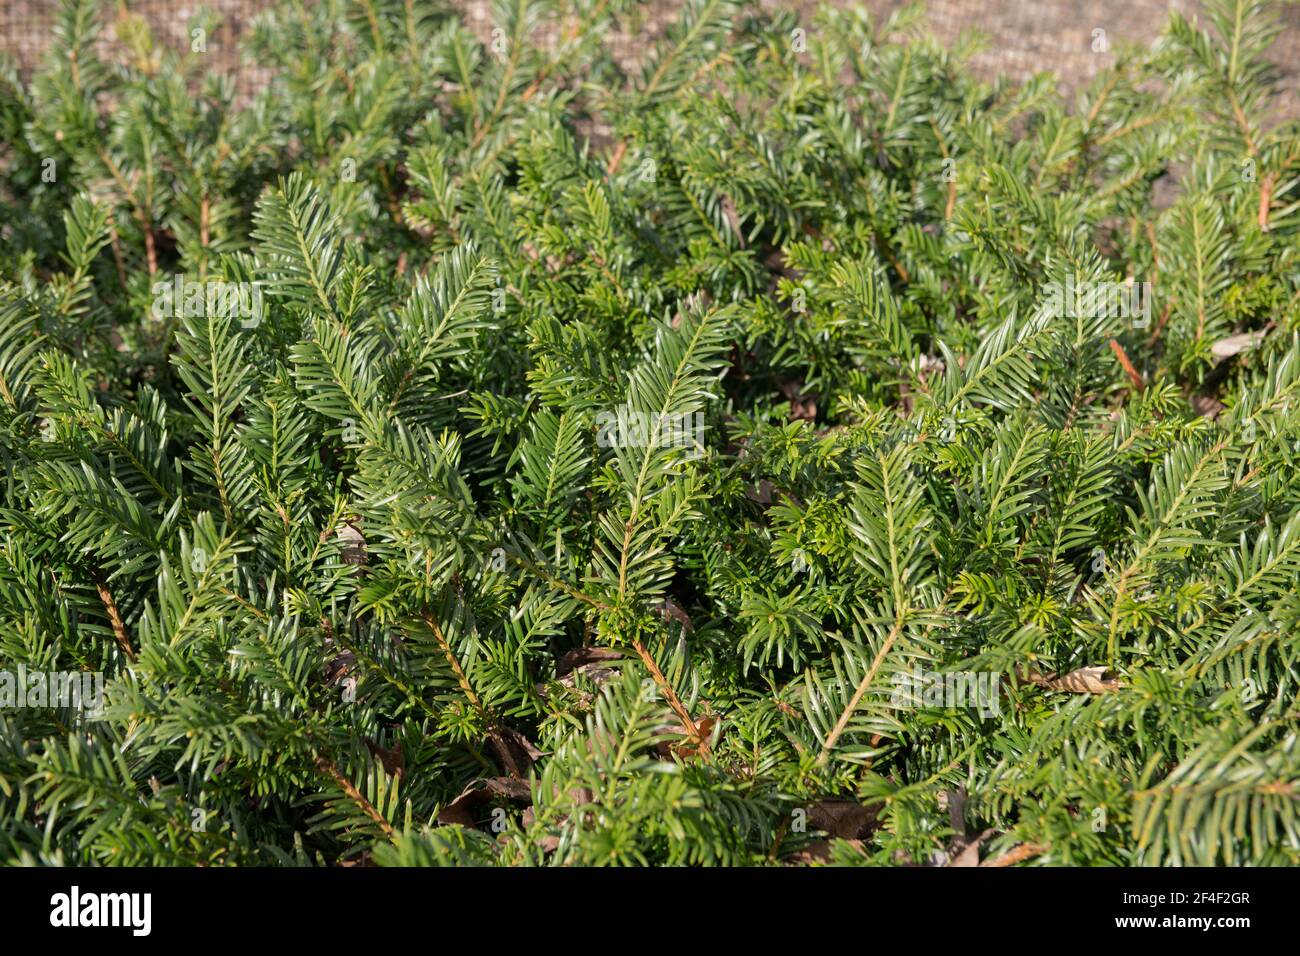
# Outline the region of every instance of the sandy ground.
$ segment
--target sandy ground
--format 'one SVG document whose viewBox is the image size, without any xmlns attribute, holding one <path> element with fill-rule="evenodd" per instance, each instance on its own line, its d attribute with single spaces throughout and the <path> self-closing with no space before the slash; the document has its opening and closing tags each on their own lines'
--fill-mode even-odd
<svg viewBox="0 0 1300 956">
<path fill-rule="evenodd" d="M 1197 0 L 1052 0 L 1043 3 L 1020 0 L 930 0 L 924 5 L 933 31 L 947 44 L 979 31 L 987 38 L 985 48 L 973 58 L 973 68 L 988 78 L 1000 73 L 1021 81 L 1043 70 L 1055 70 L 1065 91 L 1075 90 L 1113 60 L 1115 49 L 1125 44 L 1147 45 L 1158 35 L 1171 8 L 1191 16 L 1199 7 Z M 223 17 L 223 28 L 207 39 L 214 69 L 236 73 L 242 86 L 260 83 L 256 64 L 240 63 L 237 51 L 238 36 L 250 18 L 271 5 L 271 0 L 180 0 L 129 0 L 127 8 L 148 18 L 159 38 L 176 45 L 188 42 L 188 17 L 202 5 Z M 24 71 L 33 67 L 50 38 L 59 0 L 0 0 L 0 55 L 10 55 Z M 1300 117 L 1300 4 L 1279 3 L 1278 7 L 1285 29 L 1273 48 L 1273 58 L 1283 69 L 1285 91 L 1281 109 L 1287 115 Z M 610 39 L 618 60 L 634 63 L 678 12 L 682 0 L 648 0 L 637 10 L 635 27 Z M 489 0 L 450 0 L 448 6 L 464 10 L 467 23 L 486 40 L 492 28 Z M 865 7 L 881 16 L 903 5 L 904 0 L 865 0 Z M 765 7 L 792 6 L 807 12 L 817 6 L 816 0 L 760 0 Z M 1093 52 L 1096 30 L 1105 30 L 1109 52 Z M 105 43 L 112 40 L 111 28 L 105 32 Z M 830 0 L 837 5 L 848 5 L 845 0 Z"/>
</svg>

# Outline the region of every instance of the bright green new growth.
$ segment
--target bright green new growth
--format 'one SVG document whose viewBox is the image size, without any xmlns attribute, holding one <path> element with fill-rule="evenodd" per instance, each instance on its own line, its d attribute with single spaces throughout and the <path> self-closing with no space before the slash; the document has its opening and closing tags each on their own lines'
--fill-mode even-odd
<svg viewBox="0 0 1300 956">
<path fill-rule="evenodd" d="M 926 863 L 978 840 L 986 863 L 1300 864 L 1300 127 L 1271 117 L 1273 12 L 1265 4 L 1220 0 L 1202 25 L 1175 16 L 1152 51 L 1127 50 L 1069 104 L 1046 75 L 1021 86 L 977 82 L 905 12 L 884 23 L 834 9 L 804 22 L 725 0 L 691 0 L 640 70 L 625 75 L 603 41 L 636 21 L 627 0 L 517 0 L 494 7 L 495 39 L 483 45 L 456 18 L 421 0 L 289 4 L 251 30 L 249 51 L 276 79 L 243 107 L 197 52 L 174 55 L 129 16 L 117 20 L 121 62 L 98 59 L 96 3 L 67 0 L 47 62 L 28 84 L 0 74 L 0 673 L 104 672 L 104 709 L 28 705 L 0 707 L 0 860 L 99 864 L 424 863 Z M 1139 308 L 1076 308 L 1075 290 L 1104 284 Z M 907 694 L 910 677 L 938 672 L 966 696 Z"/>
</svg>

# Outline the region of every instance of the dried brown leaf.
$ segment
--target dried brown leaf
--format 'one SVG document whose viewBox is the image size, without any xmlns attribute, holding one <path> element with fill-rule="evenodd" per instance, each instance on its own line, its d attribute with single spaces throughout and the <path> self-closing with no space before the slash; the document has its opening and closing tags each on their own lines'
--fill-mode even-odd
<svg viewBox="0 0 1300 956">
<path fill-rule="evenodd" d="M 762 479 L 754 486 L 746 487 L 745 492 L 746 496 L 751 500 L 762 505 L 770 505 L 773 500 L 773 485 L 771 481 L 766 479 Z"/>
<path fill-rule="evenodd" d="M 360 529 L 360 519 L 356 518 L 342 524 L 336 531 L 336 536 L 341 544 L 341 553 L 342 559 L 345 564 L 357 566 L 365 566 L 367 559 L 366 541 Z"/>
<path fill-rule="evenodd" d="M 537 759 L 544 755 L 524 735 L 508 727 L 498 725 L 488 733 L 488 743 L 504 769 L 512 776 L 521 779 L 525 777 Z"/>
<path fill-rule="evenodd" d="M 1211 345 L 1211 351 L 1214 356 L 1221 359 L 1229 358 L 1249 349 L 1256 347 L 1266 336 L 1267 329 L 1237 334 L 1218 340 Z"/>
<path fill-rule="evenodd" d="M 665 620 L 675 620 L 680 623 L 686 632 L 690 633 L 694 632 L 692 620 L 688 614 L 670 597 L 665 597 L 655 608 Z"/>
<path fill-rule="evenodd" d="M 828 798 L 816 802 L 809 807 L 807 822 L 810 829 L 824 831 L 831 837 L 846 839 L 859 839 L 868 836 L 875 824 L 877 813 L 875 807 L 867 807 L 853 800 Z"/>
<path fill-rule="evenodd" d="M 1118 691 L 1122 685 L 1119 679 L 1103 666 L 1085 666 L 1074 670 L 1064 675 L 1058 675 L 1054 673 L 1043 674 L 1031 669 L 1023 673 L 1023 680 L 1049 690 L 1078 693 L 1108 693 Z"/>
<path fill-rule="evenodd" d="M 579 647 L 566 652 L 559 660 L 556 667 L 556 677 L 559 678 L 578 668 L 601 661 L 620 660 L 624 657 L 622 652 L 611 648 L 601 647 Z"/>
<path fill-rule="evenodd" d="M 475 827 L 475 814 L 478 809 L 494 799 L 503 799 L 519 805 L 531 805 L 531 791 L 527 783 L 508 777 L 495 777 L 473 781 L 454 799 L 439 811 L 437 818 L 440 825 L 460 825 L 468 827 Z"/>
<path fill-rule="evenodd" d="M 945 867 L 976 867 L 980 865 L 980 857 L 979 853 L 982 843 L 996 832 L 992 829 L 987 829 L 972 838 L 959 837 L 952 842 L 943 856 Z"/>
<path fill-rule="evenodd" d="M 817 404 L 816 395 L 803 392 L 803 382 L 799 380 L 784 380 L 779 383 L 780 391 L 790 404 L 789 417 L 791 421 L 798 420 L 815 421 L 817 412 Z"/>
<path fill-rule="evenodd" d="M 1225 408 L 1224 404 L 1211 396 L 1193 395 L 1190 400 L 1193 409 L 1202 417 L 1215 421 Z"/>
<path fill-rule="evenodd" d="M 364 742 L 371 754 L 378 757 L 386 773 L 390 776 L 400 776 L 404 774 L 406 768 L 404 751 L 401 741 L 397 741 L 391 748 L 384 748 L 368 737 L 364 737 Z"/>
</svg>

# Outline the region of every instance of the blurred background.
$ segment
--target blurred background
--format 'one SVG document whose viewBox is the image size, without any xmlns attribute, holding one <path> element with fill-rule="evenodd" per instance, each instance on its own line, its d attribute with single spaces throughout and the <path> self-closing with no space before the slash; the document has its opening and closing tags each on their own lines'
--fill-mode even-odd
<svg viewBox="0 0 1300 956">
<path fill-rule="evenodd" d="M 986 79 L 1001 74 L 1020 81 L 1046 69 L 1056 71 L 1063 92 L 1073 91 L 1114 60 L 1114 49 L 1125 44 L 1149 45 L 1161 32 L 1171 9 L 1192 17 L 1201 5 L 1194 0 L 931 0 L 922 4 L 934 34 L 948 45 L 978 32 L 984 36 L 985 48 L 970 61 L 973 69 Z M 231 73 L 242 90 L 255 89 L 266 79 L 255 63 L 241 62 L 238 47 L 240 35 L 254 17 L 276 4 L 279 0 L 104 0 L 106 28 L 100 39 L 106 46 L 114 42 L 112 25 L 115 12 L 124 8 L 149 19 L 156 37 L 177 46 L 188 45 L 187 23 L 201 7 L 216 13 L 222 27 L 207 39 L 213 69 Z M 36 65 L 51 35 L 59 0 L 0 0 L 0 59 L 8 55 L 25 75 Z M 626 19 L 626 29 L 609 40 L 616 59 L 631 65 L 677 15 L 683 0 L 644 0 Z M 1300 116 L 1300 4 L 1276 0 L 1284 28 L 1273 48 L 1273 60 L 1282 68 L 1285 91 L 1281 106 L 1284 115 Z M 490 0 L 446 0 L 444 5 L 461 12 L 466 23 L 486 41 L 492 28 Z M 906 0 L 827 0 L 835 6 L 864 6 L 879 18 L 904 5 Z M 763 8 L 794 7 L 810 15 L 818 0 L 760 0 Z M 1093 52 L 1095 30 L 1105 30 L 1108 51 Z"/>
</svg>

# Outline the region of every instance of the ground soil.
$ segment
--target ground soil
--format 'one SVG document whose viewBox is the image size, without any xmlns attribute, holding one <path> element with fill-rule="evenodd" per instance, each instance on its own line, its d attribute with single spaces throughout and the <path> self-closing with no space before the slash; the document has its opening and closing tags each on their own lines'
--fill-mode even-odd
<svg viewBox="0 0 1300 956">
<path fill-rule="evenodd" d="M 986 78 L 1001 74 L 1021 81 L 1045 69 L 1055 71 L 1065 92 L 1076 90 L 1110 62 L 1123 44 L 1148 45 L 1159 35 L 1172 8 L 1190 17 L 1200 8 L 1197 0 L 1051 0 L 1042 3 L 1019 0 L 929 0 L 924 9 L 936 37 L 949 44 L 979 31 L 986 41 L 971 67 Z M 207 38 L 213 69 L 233 73 L 245 91 L 265 82 L 265 74 L 255 63 L 240 62 L 237 39 L 252 18 L 273 4 L 270 0 L 129 0 L 124 6 L 149 19 L 158 38 L 174 45 L 189 44 L 188 19 L 201 4 L 224 18 L 222 28 Z M 0 0 L 0 57 L 11 56 L 24 72 L 34 66 L 51 37 L 59 0 Z M 616 57 L 627 64 L 636 61 L 680 11 L 682 0 L 646 0 L 627 21 L 627 28 L 609 39 Z M 1277 3 L 1284 28 L 1272 51 L 1282 71 L 1284 91 L 1279 105 L 1282 116 L 1300 116 L 1300 4 Z M 492 30 L 490 0 L 452 0 L 446 5 L 464 10 L 467 23 L 486 40 Z M 903 5 L 903 0 L 853 0 L 880 17 Z M 818 0 L 760 0 L 765 7 L 792 6 L 807 13 L 818 5 Z M 1105 30 L 1108 52 L 1093 52 L 1095 30 Z M 114 41 L 111 24 L 102 38 L 106 44 Z M 116 9 L 117 3 L 104 3 L 106 10 Z M 845 0 L 829 0 L 838 5 L 849 5 Z"/>
</svg>

